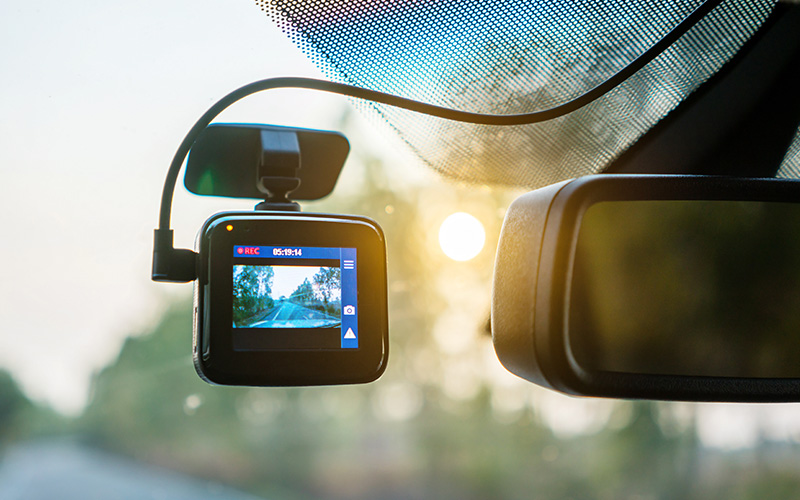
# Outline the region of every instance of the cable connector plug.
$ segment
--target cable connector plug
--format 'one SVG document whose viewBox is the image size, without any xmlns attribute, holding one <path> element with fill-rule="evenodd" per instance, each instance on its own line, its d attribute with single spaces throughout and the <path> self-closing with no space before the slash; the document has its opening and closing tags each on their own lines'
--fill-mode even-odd
<svg viewBox="0 0 800 500">
<path fill-rule="evenodd" d="M 154 232 L 154 247 L 151 277 L 153 281 L 182 283 L 194 281 L 197 277 L 197 253 L 187 249 L 174 249 L 173 244 L 173 233 L 171 229 L 163 230 L 157 228 Z"/>
</svg>

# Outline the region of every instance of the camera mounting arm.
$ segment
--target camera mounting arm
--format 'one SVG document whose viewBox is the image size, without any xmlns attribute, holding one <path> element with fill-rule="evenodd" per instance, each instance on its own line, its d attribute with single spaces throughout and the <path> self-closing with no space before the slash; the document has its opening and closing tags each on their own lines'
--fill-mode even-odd
<svg viewBox="0 0 800 500">
<path fill-rule="evenodd" d="M 376 102 L 452 120 L 490 124 L 517 124 L 535 119 L 539 121 L 557 116 L 558 108 L 533 114 L 515 115 L 488 115 L 454 110 L 359 87 L 333 82 L 304 78 L 285 77 L 260 80 L 237 89 L 222 98 L 204 113 L 192 127 L 178 148 L 169 167 L 163 188 L 160 208 L 159 225 L 154 234 L 154 251 L 151 277 L 153 281 L 182 283 L 195 280 L 197 276 L 197 253 L 187 249 L 175 249 L 173 245 L 173 232 L 170 225 L 172 202 L 179 172 L 190 150 L 201 133 L 226 108 L 243 98 L 261 91 L 280 88 L 300 88 L 323 91 Z M 258 183 L 268 192 L 269 198 L 258 206 L 257 210 L 275 210 L 275 203 L 283 204 L 283 210 L 291 210 L 291 203 L 285 195 L 297 188 L 272 180 Z M 276 177 L 268 174 L 261 177 Z M 566 108 L 561 114 L 567 113 Z"/>
<path fill-rule="evenodd" d="M 329 92 L 400 107 L 445 118 L 458 119 L 470 121 L 469 116 L 481 117 L 479 114 L 460 112 L 383 93 L 344 84 L 313 79 L 285 77 L 262 80 L 240 87 L 222 98 L 204 113 L 193 126 L 179 146 L 168 169 L 162 193 L 158 228 L 154 232 L 154 246 L 151 278 L 155 281 L 184 283 L 195 280 L 197 276 L 197 253 L 188 249 L 174 249 L 173 232 L 170 228 L 172 201 L 179 172 L 190 150 L 201 133 L 226 108 L 243 98 L 261 91 L 279 88 L 302 88 Z M 287 203 L 283 209 L 291 209 L 286 195 L 298 186 L 285 185 L 268 179 L 258 184 L 269 194 L 267 200 L 256 208 L 262 210 L 278 208 L 269 203 L 282 203 L 285 198 Z M 277 176 L 258 174 L 265 178 Z"/>
<path fill-rule="evenodd" d="M 280 131 L 260 130 L 261 153 L 258 167 L 257 182 L 258 190 L 267 195 L 266 200 L 255 206 L 255 210 L 300 211 L 300 204 L 289 199 L 289 194 L 300 186 L 301 180 L 297 175 L 297 171 L 301 166 L 301 153 L 297 133 L 291 130 Z"/>
<path fill-rule="evenodd" d="M 298 188 L 301 182 L 297 172 L 301 165 L 301 155 L 297 132 L 290 130 L 261 130 L 259 136 L 261 151 L 259 155 L 257 175 L 253 180 L 259 191 L 265 195 L 265 200 L 256 206 L 255 210 L 274 211 L 285 211 L 300 212 L 300 205 L 289 198 L 290 193 Z M 196 277 L 196 252 L 186 249 L 173 249 L 172 231 L 164 232 L 156 231 L 153 265 L 153 279 L 157 281 L 171 281 L 180 282 L 193 281 Z"/>
</svg>

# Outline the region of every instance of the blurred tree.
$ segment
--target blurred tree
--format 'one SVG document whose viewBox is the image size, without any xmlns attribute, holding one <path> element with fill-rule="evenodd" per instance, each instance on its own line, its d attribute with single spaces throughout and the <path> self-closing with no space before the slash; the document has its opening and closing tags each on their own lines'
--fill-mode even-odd
<svg viewBox="0 0 800 500">
<path fill-rule="evenodd" d="M 322 301 L 327 305 L 329 302 L 341 300 L 341 268 L 337 267 L 322 267 L 319 272 L 314 275 L 313 280 L 316 289 Z"/>
<path fill-rule="evenodd" d="M 23 394 L 14 380 L 8 372 L 4 371 L 0 371 L 0 444 L 5 444 L 7 440 L 11 439 L 13 435 L 19 432 L 20 417 L 32 409 L 32 405 L 25 395 Z"/>
<path fill-rule="evenodd" d="M 290 298 L 294 303 L 301 304 L 308 302 L 313 301 L 314 297 L 314 291 L 311 284 L 307 278 L 291 293 Z"/>
<path fill-rule="evenodd" d="M 243 265 L 234 267 L 233 286 L 233 323 L 240 326 L 243 322 L 269 310 L 274 304 L 271 294 L 272 281 L 274 274 L 274 269 L 270 266 L 257 266 Z"/>
</svg>

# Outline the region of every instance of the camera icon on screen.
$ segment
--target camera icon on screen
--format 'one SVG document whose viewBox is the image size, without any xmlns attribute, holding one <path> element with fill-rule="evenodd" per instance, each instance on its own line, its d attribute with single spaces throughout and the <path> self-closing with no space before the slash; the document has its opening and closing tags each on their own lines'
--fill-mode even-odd
<svg viewBox="0 0 800 500">
<path fill-rule="evenodd" d="M 355 315 L 355 306 L 351 305 L 347 305 L 343 307 L 343 314 L 346 315 Z"/>
</svg>

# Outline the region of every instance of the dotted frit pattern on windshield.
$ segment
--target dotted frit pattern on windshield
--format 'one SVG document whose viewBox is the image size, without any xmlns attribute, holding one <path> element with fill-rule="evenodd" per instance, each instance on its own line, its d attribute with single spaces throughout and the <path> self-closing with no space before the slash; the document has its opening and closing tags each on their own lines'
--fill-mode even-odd
<svg viewBox="0 0 800 500">
<path fill-rule="evenodd" d="M 330 79 L 461 110 L 498 114 L 529 112 L 549 108 L 577 97 L 611 77 L 667 33 L 699 5 L 701 0 L 656 1 L 612 0 L 577 2 L 534 0 L 464 0 L 448 2 L 380 0 L 256 0 L 257 4 Z M 543 123 L 509 127 L 464 124 L 358 100 L 355 104 L 393 131 L 427 164 L 445 175 L 473 183 L 520 185 L 534 188 L 575 176 L 599 172 L 727 62 L 765 19 L 774 5 L 774 0 L 727 0 L 651 63 L 602 98 L 566 116 Z"/>
<path fill-rule="evenodd" d="M 796 179 L 800 178 L 800 129 L 798 129 L 778 171 L 776 176 L 782 178 L 792 178 Z"/>
</svg>

